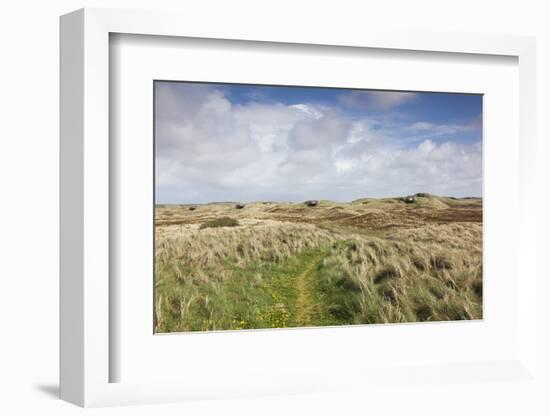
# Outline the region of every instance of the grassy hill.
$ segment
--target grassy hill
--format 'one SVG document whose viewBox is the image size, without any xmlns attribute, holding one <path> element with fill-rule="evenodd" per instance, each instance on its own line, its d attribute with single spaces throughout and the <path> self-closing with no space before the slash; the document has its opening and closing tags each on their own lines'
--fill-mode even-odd
<svg viewBox="0 0 550 416">
<path fill-rule="evenodd" d="M 170 332 L 403 322 L 478 319 L 482 318 L 482 200 L 478 198 L 454 198 L 426 195 L 416 197 L 415 203 L 406 203 L 400 198 L 360 199 L 347 203 L 321 201 L 314 208 L 301 203 L 259 202 L 250 203 L 240 210 L 232 203 L 157 206 L 155 211 L 156 239 L 155 302 L 156 332 Z M 203 224 L 222 224 L 213 227 Z"/>
</svg>

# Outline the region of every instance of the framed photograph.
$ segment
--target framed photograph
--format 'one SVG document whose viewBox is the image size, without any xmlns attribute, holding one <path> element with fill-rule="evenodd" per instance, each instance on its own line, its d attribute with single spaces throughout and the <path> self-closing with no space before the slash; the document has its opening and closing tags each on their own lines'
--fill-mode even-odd
<svg viewBox="0 0 550 416">
<path fill-rule="evenodd" d="M 61 17 L 61 398 L 81 406 L 95 406 L 384 388 L 384 385 L 457 381 L 471 383 L 511 381 L 536 383 L 535 227 L 533 209 L 535 85 L 534 39 L 501 35 L 366 31 L 362 34 L 288 31 L 270 25 L 234 33 L 230 24 L 205 27 L 188 16 L 85 8 Z"/>
<path fill-rule="evenodd" d="M 155 333 L 330 326 L 366 324 L 476 320 L 483 319 L 482 244 L 482 94 L 394 91 L 337 88 L 235 84 L 155 80 L 154 84 L 155 200 Z"/>
</svg>

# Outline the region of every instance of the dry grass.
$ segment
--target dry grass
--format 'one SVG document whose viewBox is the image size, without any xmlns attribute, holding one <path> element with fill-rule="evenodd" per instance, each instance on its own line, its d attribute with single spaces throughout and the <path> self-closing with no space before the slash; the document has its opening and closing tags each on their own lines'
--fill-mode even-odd
<svg viewBox="0 0 550 416">
<path fill-rule="evenodd" d="M 265 202 L 249 203 L 244 209 L 236 210 L 233 203 L 198 205 L 191 211 L 188 206 L 159 206 L 156 210 L 156 264 L 155 283 L 156 331 L 162 332 L 295 326 L 304 325 L 302 303 L 308 298 L 308 325 L 324 325 L 478 319 L 482 318 L 482 201 L 478 199 L 455 199 L 436 197 L 419 197 L 417 204 L 405 204 L 394 198 L 378 200 L 366 199 L 345 203 L 322 201 L 315 208 L 299 204 Z M 228 216 L 238 221 L 238 226 L 201 229 L 200 225 Z M 306 285 L 298 279 L 305 274 L 309 277 Z"/>
<path fill-rule="evenodd" d="M 293 276 L 295 264 L 285 268 L 271 268 L 286 259 L 330 243 L 333 239 L 332 233 L 308 224 L 290 224 L 272 221 L 267 221 L 233 227 L 199 229 L 195 226 L 181 226 L 163 233 L 157 233 L 156 252 L 156 303 L 156 330 L 160 332 L 224 329 L 240 329 L 244 327 L 276 327 L 287 326 L 288 312 L 287 307 L 281 307 L 292 295 L 278 276 L 282 272 L 289 278 Z"/>
<path fill-rule="evenodd" d="M 326 257 L 320 268 L 320 281 L 324 281 L 326 296 L 341 310 L 345 309 L 350 323 L 379 323 L 478 319 L 482 318 L 482 280 L 481 227 L 476 224 L 453 224 L 427 227 L 423 229 L 400 231 L 400 238 L 385 239 L 361 236 L 354 236 L 334 246 L 330 256 Z M 339 286 L 346 289 L 342 295 L 333 290 L 331 286 Z M 350 297 L 352 291 L 357 292 Z"/>
<path fill-rule="evenodd" d="M 168 263 L 173 263 L 176 259 L 178 264 L 189 268 L 212 267 L 224 266 L 225 260 L 232 259 L 238 264 L 259 260 L 275 261 L 315 246 L 333 241 L 333 233 L 308 224 L 299 224 L 276 222 L 267 222 L 226 228 L 213 228 L 201 229 L 183 228 L 181 233 L 173 232 L 169 238 L 157 233 L 157 261 L 159 268 Z"/>
</svg>

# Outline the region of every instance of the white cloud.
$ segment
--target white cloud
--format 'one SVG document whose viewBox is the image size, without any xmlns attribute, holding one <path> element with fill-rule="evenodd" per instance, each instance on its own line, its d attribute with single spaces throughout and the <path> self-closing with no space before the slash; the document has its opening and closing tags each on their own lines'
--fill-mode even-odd
<svg viewBox="0 0 550 416">
<path fill-rule="evenodd" d="M 476 119 L 470 122 L 462 124 L 437 124 L 429 122 L 421 121 L 413 123 L 410 127 L 411 130 L 419 132 L 426 136 L 452 135 L 457 133 L 470 132 L 481 128 L 481 119 Z"/>
<path fill-rule="evenodd" d="M 348 107 L 362 110 L 373 111 L 382 111 L 389 110 L 415 99 L 418 95 L 416 93 L 408 92 L 382 91 L 353 91 L 348 93 L 342 94 L 339 98 L 342 104 Z"/>
<path fill-rule="evenodd" d="M 198 88 L 189 84 L 164 84 L 156 92 L 157 113 L 156 134 L 157 159 L 156 168 L 158 202 L 189 202 L 230 201 L 326 199 L 347 200 L 368 196 L 393 196 L 423 191 L 451 195 L 479 195 L 481 191 L 481 144 L 467 145 L 450 142 L 441 143 L 427 139 L 413 147 L 403 145 L 401 136 L 412 130 L 410 126 L 403 127 L 374 119 L 351 119 L 337 109 L 304 103 L 296 105 L 254 103 L 234 105 L 223 92 L 211 87 Z M 417 126 L 416 130 L 428 131 L 432 126 Z"/>
<path fill-rule="evenodd" d="M 323 113 L 314 108 L 314 107 L 303 104 L 295 104 L 288 107 L 301 111 L 306 119 L 308 118 L 319 119 L 323 116 Z"/>
<path fill-rule="evenodd" d="M 425 131 L 427 130 L 431 130 L 434 126 L 434 124 L 433 123 L 425 122 L 416 122 L 411 125 L 411 127 L 412 129 Z"/>
</svg>

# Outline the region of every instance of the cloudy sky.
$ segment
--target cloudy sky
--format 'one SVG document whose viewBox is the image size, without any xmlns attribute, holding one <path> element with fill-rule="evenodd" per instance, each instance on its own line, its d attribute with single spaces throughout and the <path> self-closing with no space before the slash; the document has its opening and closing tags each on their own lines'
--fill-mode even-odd
<svg viewBox="0 0 550 416">
<path fill-rule="evenodd" d="M 337 201 L 348 201 L 363 197 L 399 196 L 419 192 L 453 196 L 482 196 L 482 99 L 481 95 L 395 92 L 339 89 L 169 82 L 157 81 L 155 87 L 156 203 L 202 203 L 216 201 L 239 201 L 246 202 L 262 200 L 301 201 L 308 199 L 329 199 Z"/>
</svg>

